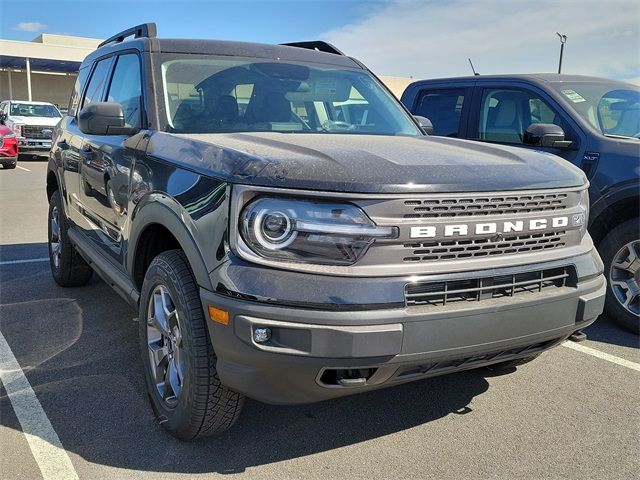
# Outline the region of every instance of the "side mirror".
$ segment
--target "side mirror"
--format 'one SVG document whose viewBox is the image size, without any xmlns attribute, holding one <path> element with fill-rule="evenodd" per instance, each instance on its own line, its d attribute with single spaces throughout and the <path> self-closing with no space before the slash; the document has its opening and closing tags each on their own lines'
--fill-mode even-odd
<svg viewBox="0 0 640 480">
<path fill-rule="evenodd" d="M 553 124 L 541 124 L 531 124 L 524 133 L 523 138 L 523 143 L 527 145 L 543 147 L 564 148 L 569 148 L 573 142 L 565 140 L 565 135 L 563 130 L 560 126 Z"/>
<path fill-rule="evenodd" d="M 415 120 L 416 120 L 422 129 L 429 135 L 433 135 L 434 130 L 432 122 L 427 118 L 423 116 L 415 115 L 414 116 Z"/>
<path fill-rule="evenodd" d="M 4 125 L 7 118 L 7 114 L 5 113 L 1 113 L 0 116 L 0 124 Z"/>
<path fill-rule="evenodd" d="M 83 108 L 78 115 L 78 125 L 80 130 L 84 133 L 94 135 L 129 135 L 133 134 L 135 129 L 126 125 L 122 107 L 119 103 L 111 102 L 95 102 Z"/>
</svg>

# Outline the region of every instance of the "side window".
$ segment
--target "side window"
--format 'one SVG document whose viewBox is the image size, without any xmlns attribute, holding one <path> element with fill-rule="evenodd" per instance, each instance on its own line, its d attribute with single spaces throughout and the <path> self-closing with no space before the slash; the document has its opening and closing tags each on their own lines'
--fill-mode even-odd
<svg viewBox="0 0 640 480">
<path fill-rule="evenodd" d="M 126 124 L 135 127 L 141 127 L 141 83 L 140 64 L 137 54 L 125 54 L 117 57 L 116 64 L 108 93 L 107 101 L 119 103 L 123 109 Z"/>
<path fill-rule="evenodd" d="M 86 81 L 90 68 L 86 67 L 79 70 L 77 78 L 73 88 L 68 107 L 68 115 L 74 117 L 78 112 L 78 106 L 79 106 L 82 89 L 82 86 L 86 85 Z"/>
<path fill-rule="evenodd" d="M 111 64 L 113 59 L 111 58 L 101 60 L 97 63 L 90 80 L 82 104 L 83 108 L 93 102 L 98 102 L 103 100 L 103 94 Z"/>
<path fill-rule="evenodd" d="M 459 130 L 462 111 L 465 95 L 465 88 L 456 89 L 424 91 L 420 99 L 415 114 L 426 117 L 432 122 L 434 129 L 434 135 L 452 137 L 457 137 Z"/>
<path fill-rule="evenodd" d="M 566 132 L 566 128 L 557 112 L 534 92 L 515 89 L 484 89 L 480 114 L 479 139 L 496 142 L 522 144 L 524 131 L 532 124 L 541 123 L 551 123 L 561 126 Z"/>
</svg>

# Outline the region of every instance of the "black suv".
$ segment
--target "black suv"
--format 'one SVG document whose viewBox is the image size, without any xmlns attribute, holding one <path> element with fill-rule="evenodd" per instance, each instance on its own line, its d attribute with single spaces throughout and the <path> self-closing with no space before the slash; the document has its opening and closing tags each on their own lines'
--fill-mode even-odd
<svg viewBox="0 0 640 480">
<path fill-rule="evenodd" d="M 154 24 L 132 28 L 107 40 L 82 63 L 67 114 L 55 129 L 47 179 L 50 263 L 54 279 L 62 286 L 83 285 L 95 271 L 139 311 L 139 341 L 151 402 L 163 426 L 179 438 L 190 439 L 226 430 L 239 416 L 244 394 L 269 403 L 313 402 L 484 365 L 512 365 L 528 361 L 595 320 L 602 311 L 606 286 L 601 261 L 585 228 L 588 216 L 587 181 L 582 171 L 548 154 L 426 136 L 419 124 L 362 64 L 321 41 L 276 46 L 233 42 L 156 39 Z"/>
<path fill-rule="evenodd" d="M 549 74 L 529 74 L 467 77 L 417 81 L 408 86 L 401 100 L 414 114 L 426 117 L 431 121 L 434 135 L 469 139 L 483 142 L 524 147 L 545 151 L 560 156 L 582 169 L 589 179 L 591 208 L 589 231 L 603 258 L 609 282 L 606 309 L 611 318 L 637 334 L 640 323 L 640 88 L 629 83 L 585 76 Z"/>
</svg>

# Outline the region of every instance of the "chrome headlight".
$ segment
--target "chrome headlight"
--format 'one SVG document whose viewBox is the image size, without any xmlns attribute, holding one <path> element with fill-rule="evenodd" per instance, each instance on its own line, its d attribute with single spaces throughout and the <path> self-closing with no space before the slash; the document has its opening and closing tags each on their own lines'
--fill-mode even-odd
<svg viewBox="0 0 640 480">
<path fill-rule="evenodd" d="M 239 220 L 239 229 L 243 240 L 254 253 L 268 259 L 329 265 L 350 265 L 356 262 L 366 251 L 376 238 L 394 238 L 397 234 L 397 227 L 377 227 L 358 206 L 347 203 L 322 202 L 313 200 L 260 197 L 244 207 Z"/>
</svg>

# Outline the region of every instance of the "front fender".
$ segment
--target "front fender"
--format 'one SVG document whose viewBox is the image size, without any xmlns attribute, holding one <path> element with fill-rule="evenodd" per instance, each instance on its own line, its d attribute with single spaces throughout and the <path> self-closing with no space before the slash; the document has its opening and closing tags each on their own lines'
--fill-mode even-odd
<svg viewBox="0 0 640 480">
<path fill-rule="evenodd" d="M 142 234 L 147 227 L 156 224 L 163 226 L 170 231 L 179 243 L 187 258 L 197 282 L 200 287 L 211 289 L 211 283 L 204 257 L 195 240 L 197 236 L 197 227 L 191 217 L 179 203 L 169 196 L 159 193 L 149 193 L 137 204 L 131 217 L 131 225 L 126 266 L 129 275 L 133 278 L 136 252 Z"/>
</svg>

